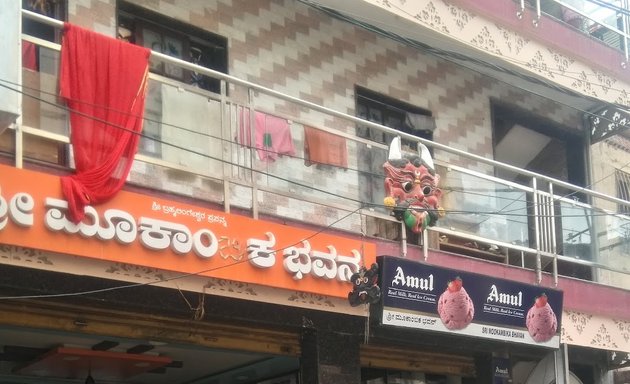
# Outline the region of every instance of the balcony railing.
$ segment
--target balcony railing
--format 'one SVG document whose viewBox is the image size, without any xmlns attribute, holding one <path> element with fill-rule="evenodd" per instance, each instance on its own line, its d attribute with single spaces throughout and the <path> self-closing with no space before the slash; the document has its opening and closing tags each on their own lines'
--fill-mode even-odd
<svg viewBox="0 0 630 384">
<path fill-rule="evenodd" d="M 518 0 L 520 4 L 520 9 L 517 16 L 521 17 L 526 7 L 531 7 L 537 12 L 533 23 L 539 23 L 542 14 L 546 14 L 570 25 L 576 29 L 597 39 L 614 48 L 623 52 L 626 66 L 629 58 L 628 43 L 630 39 L 630 3 L 626 0 Z"/>
<path fill-rule="evenodd" d="M 387 146 L 355 136 L 356 126 L 365 126 L 425 144 L 433 149 L 435 158 L 459 158 L 461 164 L 479 164 L 473 168 L 436 160 L 446 215 L 421 241 L 425 251 L 430 247 L 484 258 L 533 270 L 540 281 L 543 272 L 571 276 L 629 289 L 630 218 L 583 202 L 588 201 L 630 205 L 626 201 L 434 142 L 425 140 L 218 72 L 153 51 L 152 58 L 220 79 L 221 93 L 213 93 L 166 78 L 151 74 L 147 100 L 143 135 L 129 183 L 164 190 L 221 205 L 228 213 L 231 209 L 246 210 L 255 218 L 260 214 L 279 216 L 361 234 L 402 241 L 406 237 L 404 226 L 389 215 L 383 206 L 383 174 L 358 170 L 357 153 L 369 151 L 377 157 L 386 158 Z M 23 68 L 21 84 L 7 84 L 23 94 L 23 115 L 17 124 L 0 136 L 0 150 L 13 156 L 17 167 L 22 167 L 24 160 L 73 167 L 69 147 L 67 112 L 56 98 L 59 45 L 24 35 L 23 40 L 38 45 L 41 65 L 38 71 Z M 284 156 L 275 161 L 261 162 L 243 135 L 254 125 L 252 110 L 288 119 L 296 149 L 304 142 L 304 127 L 311 127 L 345 138 L 349 165 L 343 168 L 321 165 L 306 165 L 302 155 Z M 492 176 L 498 169 L 515 173 L 529 180 L 527 186 Z M 24 10 L 24 16 L 59 27 L 61 23 Z M 370 188 L 367 199 L 363 191 L 369 184 Z"/>
</svg>

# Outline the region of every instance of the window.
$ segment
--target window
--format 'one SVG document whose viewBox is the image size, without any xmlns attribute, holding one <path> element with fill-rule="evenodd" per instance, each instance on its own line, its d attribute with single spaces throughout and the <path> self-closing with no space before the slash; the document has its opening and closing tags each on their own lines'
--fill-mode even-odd
<svg viewBox="0 0 630 384">
<path fill-rule="evenodd" d="M 630 174 L 617 169 L 615 172 L 616 179 L 617 195 L 618 198 L 623 200 L 630 201 Z M 618 212 L 626 215 L 630 214 L 630 203 L 626 205 L 619 204 L 618 208 Z"/>
<path fill-rule="evenodd" d="M 57 67 L 50 61 L 55 59 L 57 54 L 51 52 L 47 49 L 41 49 L 36 45 L 27 41 L 23 41 L 22 49 L 23 63 L 23 67 L 34 71 L 38 71 L 43 68 L 46 72 L 56 74 Z M 66 20 L 66 1 L 58 0 L 22 0 L 22 7 L 23 9 L 60 20 Z M 22 21 L 22 33 L 45 40 L 60 43 L 61 39 L 61 29 L 24 17 Z"/>
<path fill-rule="evenodd" d="M 357 87 L 356 92 L 356 96 L 357 116 L 363 119 L 371 121 L 412 135 L 431 140 L 435 126 L 435 121 L 429 111 L 422 109 L 378 93 L 371 91 L 361 87 Z M 367 127 L 359 127 L 357 135 L 380 143 L 389 144 L 394 135 L 383 133 Z M 417 143 L 406 140 L 402 140 L 403 144 L 413 151 L 417 151 Z"/>
<path fill-rule="evenodd" d="M 143 8 L 121 1 L 118 5 L 118 38 L 126 40 L 132 43 L 144 46 L 158 52 L 200 65 L 220 72 L 227 73 L 227 42 L 226 38 L 167 17 Z M 168 63 L 152 61 L 150 69 L 152 72 L 214 92 L 220 92 L 220 81 Z"/>
<path fill-rule="evenodd" d="M 61 20 L 65 20 L 66 1 L 58 0 L 22 0 L 22 7 L 23 9 Z M 23 19 L 23 33 L 44 39 L 46 40 L 59 42 L 60 38 L 60 34 L 55 27 L 48 25 L 26 18 Z"/>
<path fill-rule="evenodd" d="M 427 139 L 432 139 L 435 122 L 429 111 L 361 87 L 356 87 L 356 113 L 357 117 L 409 134 Z M 387 159 L 388 153 L 387 149 L 375 148 L 369 145 L 359 145 L 357 151 L 359 179 L 359 197 L 366 206 L 385 213 L 387 212 L 383 206 L 384 196 L 384 180 L 383 165 Z M 393 240 L 400 239 L 400 225 L 374 218 L 368 218 L 366 226 L 370 236 L 377 236 Z M 357 136 L 382 144 L 389 145 L 395 134 L 386 133 L 366 126 L 357 125 Z M 402 139 L 403 150 L 417 151 L 417 142 Z M 420 240 L 415 233 L 407 232 L 407 242 L 416 243 Z"/>
<path fill-rule="evenodd" d="M 223 37 L 124 1 L 118 1 L 117 30 L 118 38 L 149 48 L 154 51 L 194 63 L 207 68 L 226 73 L 228 68 L 227 55 L 227 39 Z M 168 124 L 164 124 L 165 120 L 173 124 L 172 117 L 175 108 L 167 102 L 163 103 L 164 97 L 172 94 L 173 87 L 156 81 L 149 81 L 145 110 L 145 119 L 143 133 L 139 145 L 139 153 L 172 161 L 167 152 L 170 147 L 164 148 L 160 141 L 165 140 L 169 132 L 175 129 Z M 188 84 L 195 87 L 216 93 L 220 92 L 220 80 L 168 63 L 152 60 L 150 64 L 150 72 Z M 185 92 L 177 99 L 184 98 L 193 99 L 198 102 L 188 106 L 187 112 L 199 107 L 199 99 L 208 100 L 202 95 L 196 95 L 191 92 Z M 185 113 L 180 110 L 181 116 L 176 123 L 191 130 L 199 130 L 199 125 L 184 119 Z M 200 115 L 188 112 L 189 117 L 196 123 Z M 196 145 L 204 142 L 199 136 L 195 141 Z"/>
<path fill-rule="evenodd" d="M 494 159 L 498 161 L 535 172 L 583 187 L 586 183 L 586 162 L 584 157 L 586 146 L 582 132 L 564 127 L 550 120 L 520 108 L 497 101 L 492 102 Z M 512 172 L 498 169 L 495 176 L 530 186 L 530 177 L 521 177 Z M 558 189 L 553 192 L 560 194 L 574 192 Z M 578 194 L 572 194 L 579 197 L 581 201 L 585 201 L 585 196 Z"/>
<path fill-rule="evenodd" d="M 525 109 L 499 101 L 492 101 L 494 159 L 512 166 L 531 171 L 579 186 L 586 186 L 587 165 L 585 157 L 586 145 L 583 132 L 562 126 L 551 120 Z M 584 208 L 554 199 L 554 209 L 555 217 L 549 228 L 542 227 L 537 235 L 534 217 L 534 202 L 529 192 L 524 199 L 517 197 L 521 205 L 526 200 L 527 223 L 515 216 L 506 221 L 509 238 L 514 241 L 519 231 L 526 231 L 530 247 L 536 247 L 536 236 L 541 236 L 540 245 L 547 246 L 554 235 L 556 240 L 556 252 L 561 255 L 585 260 L 589 260 L 595 255 L 593 225 L 592 219 Z M 592 279 L 591 267 L 568 261 L 558 260 L 558 274 L 588 280 Z M 495 176 L 529 186 L 531 182 L 531 177 L 496 167 Z M 553 191 L 555 196 L 567 196 L 583 202 L 588 202 L 586 195 L 554 184 Z M 548 183 L 540 183 L 537 188 L 548 191 Z M 497 201 L 497 207 L 504 208 L 500 204 L 509 201 L 504 198 Z M 540 220 L 547 221 L 545 215 L 539 215 Z M 503 197 L 510 195 L 501 191 Z M 555 234 L 550 230 L 555 228 Z M 550 263 L 547 268 L 552 268 Z"/>
<path fill-rule="evenodd" d="M 356 87 L 356 111 L 357 117 L 383 125 L 412 135 L 431 140 L 435 126 L 435 122 L 429 111 L 372 91 L 361 87 Z M 382 205 L 384 196 L 383 173 L 383 165 L 387 158 L 387 151 L 379 151 L 365 147 L 359 147 L 358 158 L 360 180 L 359 184 L 361 201 Z M 386 133 L 364 126 L 357 126 L 357 136 L 388 145 L 395 135 Z M 402 146 L 411 151 L 417 151 L 417 143 L 402 139 Z"/>
</svg>

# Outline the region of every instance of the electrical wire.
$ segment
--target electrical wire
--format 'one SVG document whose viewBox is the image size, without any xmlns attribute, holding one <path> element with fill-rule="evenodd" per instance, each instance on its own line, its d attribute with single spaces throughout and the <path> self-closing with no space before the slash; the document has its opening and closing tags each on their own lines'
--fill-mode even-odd
<svg viewBox="0 0 630 384">
<path fill-rule="evenodd" d="M 118 290 L 150 285 L 154 285 L 187 277 L 200 275 L 236 265 L 253 259 L 249 258 L 244 260 L 191 273 L 180 274 L 175 276 L 157 281 L 140 283 L 128 284 L 99 289 L 76 292 L 52 294 L 29 295 L 11 296 L 0 296 L 0 300 L 35 299 L 57 298 L 78 296 L 82 296 Z M 341 221 L 362 209 L 362 207 L 355 209 L 321 229 L 306 237 L 290 245 L 273 250 L 273 252 L 279 252 L 299 244 L 306 240 L 310 239 L 331 228 L 336 224 Z M 468 211 L 456 211 L 454 210 L 447 213 L 452 214 L 486 214 L 490 215 L 494 212 Z M 85 117 L 93 119 L 118 128 L 126 130 L 127 129 L 89 115 L 81 114 Z M 533 216 L 528 214 L 513 214 L 510 216 L 519 216 L 528 217 Z M 46 102 L 59 107 L 57 104 L 48 102 L 44 100 L 39 101 Z M 65 109 L 71 112 L 78 113 L 70 108 Z M 374 204 L 363 203 L 367 205 L 378 206 L 383 206 Z M 293 181 L 283 179 L 287 182 L 298 184 Z M 586 215 L 575 215 L 575 217 L 583 217 Z M 508 216 L 504 211 L 501 216 Z M 12 89 L 1 84 L 0 85 L 10 89 Z M 596 216 L 594 213 L 588 216 Z M 13 91 L 21 92 L 18 89 Z M 337 195 L 336 196 L 344 198 L 343 196 Z M 544 217 L 544 215 L 539 215 L 539 217 Z M 608 215 L 606 212 L 602 214 Z M 562 217 L 570 217 L 566 215 Z M 186 150 L 184 148 L 179 149 Z"/>
<path fill-rule="evenodd" d="M 244 262 L 249 260 L 244 260 L 238 262 L 193 273 L 182 274 L 169 278 L 160 281 L 131 284 L 94 290 L 61 294 L 39 295 L 15 296 L 10 296 L 0 297 L 0 300 L 19 299 L 44 298 L 65 297 L 93 294 L 122 289 L 157 284 L 190 276 L 194 276 L 224 268 Z M 170 143 L 140 134 L 140 135 L 149 139 L 157 141 L 162 144 L 169 145 L 182 150 L 202 156 L 227 163 L 228 164 L 264 174 L 268 176 L 275 177 L 287 182 L 304 187 L 317 190 L 311 186 L 304 185 L 291 180 L 286 179 L 264 172 L 249 168 L 221 159 L 214 158 L 208 155 L 175 145 Z M 354 210 L 306 238 L 299 241 L 291 245 L 278 249 L 273 252 L 278 252 L 296 245 L 303 241 L 313 237 L 322 232 L 330 228 L 337 223 L 355 213 L 363 208 L 358 208 Z M 486 214 L 488 215 L 497 214 L 497 212 L 463 211 L 453 211 L 448 212 L 448 214 Z M 383 207 L 380 205 L 362 202 L 339 195 L 333 194 L 334 196 L 350 200 L 354 202 L 359 202 L 364 205 L 370 205 L 376 207 Z M 114 125 L 93 116 L 84 116 L 112 126 Z M 167 126 L 171 126 L 178 129 L 187 130 L 186 128 L 159 122 L 159 123 Z M 40 98 L 35 97 L 39 101 L 59 107 L 56 103 L 51 103 Z M 231 143 L 236 143 L 219 137 L 208 135 L 217 139 Z M 523 215 L 516 214 L 511 215 L 516 216 L 530 217 L 534 215 L 523 214 Z M 65 110 L 75 113 L 82 114 L 77 111 L 72 111 L 69 107 Z M 17 92 L 21 91 L 13 89 L 2 84 L 5 88 L 11 89 Z M 458 59 L 462 59 L 462 55 L 455 55 Z M 503 216 L 507 216 L 505 212 L 498 212 Z M 329 193 L 329 191 L 321 190 L 318 192 Z M 574 217 L 584 217 L 584 215 L 577 215 Z M 116 128 L 125 129 L 124 127 L 116 126 Z M 537 79 L 533 79 L 537 83 L 541 82 Z M 459 191 L 466 193 L 472 193 L 469 191 Z M 24 94 L 30 97 L 34 97 L 33 95 Z M 580 112 L 589 113 L 586 110 Z M 594 213 L 588 216 L 596 216 Z M 190 131 L 198 134 L 200 133 L 189 130 Z M 608 213 L 601 214 L 608 216 Z M 309 1 L 307 4 L 312 5 Z M 543 84 L 548 86 L 551 84 Z M 537 215 L 540 217 L 545 215 Z M 564 77 L 567 74 L 563 73 Z M 559 87 L 552 87 L 557 89 Z M 559 90 L 566 91 L 564 89 Z M 147 121 L 151 121 L 149 118 Z M 568 217 L 564 215 L 562 217 Z M 572 192 L 577 193 L 578 191 Z"/>
<path fill-rule="evenodd" d="M 299 183 L 297 181 L 284 178 L 267 172 L 231 162 L 227 160 L 216 158 L 204 153 L 199 152 L 169 143 L 165 141 L 148 137 L 151 139 L 163 144 L 172 146 L 180 150 L 195 154 L 225 163 L 229 165 L 240 167 L 250 171 L 259 173 L 268 177 L 272 177 L 291 184 L 319 192 L 331 195 L 331 196 L 351 201 L 355 203 L 359 203 L 363 206 L 370 206 L 376 208 L 387 208 L 384 205 L 362 201 L 333 193 L 328 190 L 319 189 L 312 186 Z M 25 96 L 32 97 L 41 102 L 51 105 L 69 112 L 77 113 L 84 117 L 92 119 L 114 127 L 120 129 L 139 135 L 147 138 L 144 134 L 132 131 L 124 127 L 116 125 L 90 115 L 74 111 L 70 108 L 47 101 L 32 95 L 25 94 Z M 371 176 L 385 179 L 383 174 L 367 173 Z M 453 212 L 446 213 L 461 214 L 479 213 L 481 212 Z M 6 86 L 0 83 L 0 86 L 19 92 L 19 91 Z M 474 194 L 474 192 L 462 191 L 464 193 Z M 356 170 L 359 173 L 366 173 L 368 172 Z M 482 192 L 478 195 L 485 195 Z M 249 147 L 251 150 L 253 147 Z M 449 189 L 443 189 L 448 191 Z"/>
<path fill-rule="evenodd" d="M 32 295 L 14 296 L 0 296 L 0 300 L 25 299 L 56 298 L 78 296 L 113 291 L 117 290 L 137 287 L 154 285 L 184 278 L 192 276 L 196 276 L 230 267 L 248 262 L 260 256 L 254 256 L 231 263 L 195 272 L 181 274 L 168 278 L 157 281 L 129 284 L 99 289 L 77 292 L 53 294 Z M 304 238 L 289 245 L 279 248 L 273 249 L 270 253 L 280 252 L 300 244 L 330 229 L 336 224 L 344 220 L 350 216 L 358 212 L 361 208 L 357 208 L 332 223 Z"/>
<path fill-rule="evenodd" d="M 376 33 L 378 33 L 394 40 L 403 42 L 408 45 L 425 50 L 429 49 L 431 53 L 448 60 L 448 57 L 456 57 L 457 60 L 473 62 L 477 64 L 483 63 L 487 67 L 521 77 L 528 80 L 551 87 L 574 96 L 580 96 L 601 103 L 601 100 L 588 96 L 575 93 L 565 88 L 557 86 L 555 84 L 535 78 L 501 67 L 496 64 L 491 64 L 480 59 L 475 59 L 460 53 L 454 52 L 432 47 L 411 39 L 405 37 L 362 22 L 355 18 L 319 5 L 309 0 L 299 0 L 302 2 L 318 9 L 333 16 L 344 20 Z M 575 77 L 567 75 L 567 73 L 573 73 L 579 76 L 589 75 L 582 72 L 574 72 L 556 69 L 540 65 L 538 68 L 535 63 L 521 61 L 507 57 L 502 57 L 502 60 L 520 65 L 541 70 L 559 75 L 579 82 L 620 92 L 625 92 L 626 89 L 616 88 L 587 80 L 581 77 Z M 574 108 L 582 113 L 595 116 L 592 112 L 579 109 L 567 104 L 563 105 Z M 452 37 L 452 39 L 463 43 L 467 42 Z M 409 16 L 413 16 L 398 7 L 399 11 L 407 13 Z M 523 89 L 535 94 L 532 90 Z M 592 76 L 601 76 L 598 74 L 592 74 Z M 537 94 L 538 96 L 545 97 L 545 96 Z M 468 68 L 474 71 L 476 69 Z M 496 80 L 506 82 L 499 79 Z"/>
<path fill-rule="evenodd" d="M 536 77 L 521 73 L 481 59 L 474 58 L 465 54 L 453 51 L 444 50 L 398 34 L 384 29 L 360 20 L 356 16 L 348 15 L 319 4 L 312 0 L 298 0 L 301 2 L 333 17 L 342 20 L 393 40 L 432 54 L 443 59 L 454 63 L 460 65 L 464 62 L 472 63 L 498 72 L 504 73 L 521 78 L 534 84 L 542 85 L 568 95 L 575 97 L 580 97 L 595 102 L 602 103 L 602 100 L 589 96 L 578 93 L 566 88 Z M 592 85 L 604 87 L 601 83 L 597 83 L 577 77 L 571 77 L 566 75 L 568 72 L 540 66 L 537 69 L 552 73 L 557 70 L 556 74 L 578 81 Z M 501 57 L 502 60 L 529 67 L 536 68 L 535 64 L 530 63 L 508 58 Z M 592 115 L 591 112 L 578 109 L 567 103 L 562 103 L 563 105 L 580 111 L 584 113 Z M 390 5 L 399 11 L 405 13 L 410 17 L 415 17 L 392 3 Z M 548 98 L 532 90 L 519 86 L 522 89 L 538 96 Z M 487 77 L 488 75 L 474 68 L 467 67 L 467 68 Z M 468 44 L 470 43 L 450 36 L 450 38 L 461 43 Z M 606 87 L 608 89 L 625 92 L 625 89 Z M 514 86 L 506 81 L 496 78 L 495 80 Z M 576 74 L 582 75 L 582 72 L 576 72 Z"/>
<path fill-rule="evenodd" d="M 217 139 L 225 141 L 231 142 L 231 141 L 223 139 L 224 138 L 214 137 Z M 162 141 L 160 141 L 164 144 L 167 145 L 171 145 L 173 144 L 166 143 Z M 213 159 L 222 161 L 226 161 L 225 160 L 213 158 Z M 589 113 L 589 112 L 581 110 L 580 111 L 584 113 Z M 155 138 L 149 137 L 147 137 L 147 138 L 155 140 Z M 357 170 L 355 171 L 365 173 L 365 171 L 359 171 Z M 180 129 L 186 129 L 181 127 L 180 127 L 176 127 Z M 275 175 L 271 175 L 267 174 L 269 176 L 275 177 Z M 338 196 L 339 197 L 345 198 L 346 197 Z M 167 125 L 168 127 L 168 123 L 163 125 Z M 566 76 L 566 74 L 562 74 L 565 76 Z M 195 151 L 190 151 L 190 150 L 188 151 L 193 152 Z M 580 109 L 575 108 L 578 110 Z M 201 155 L 198 153 L 197 153 L 197 154 Z M 233 162 L 232 165 L 234 165 Z M 293 181 L 288 181 L 291 182 Z"/>
<path fill-rule="evenodd" d="M 207 133 L 200 132 L 192 129 L 169 123 L 165 123 L 160 120 L 152 119 L 143 115 L 142 119 L 146 122 L 150 122 L 163 126 L 195 134 L 201 137 L 215 139 L 224 143 L 232 144 L 250 150 L 262 151 L 274 155 L 294 159 L 306 161 L 315 165 L 322 165 L 351 171 L 364 176 L 377 177 L 383 177 L 382 174 L 374 173 L 369 171 L 317 162 L 300 156 L 277 152 L 269 148 L 264 148 L 217 136 Z M 45 103 L 67 112 L 71 111 L 67 106 L 49 101 L 37 96 L 28 93 L 2 84 L 3 82 L 17 87 L 24 88 L 57 98 L 57 94 L 32 87 L 24 86 L 18 83 L 0 79 L 0 86 L 23 95 Z M 158 139 L 153 136 L 141 133 L 131 132 L 146 139 L 179 149 L 214 160 L 220 161 L 224 163 L 242 168 L 251 171 L 256 171 L 251 168 L 207 155 Z M 117 113 L 128 117 L 139 118 L 139 115 L 124 111 L 120 111 L 109 107 L 74 99 L 67 99 L 80 104 Z M 116 126 L 102 120 L 99 122 L 122 129 L 127 128 Z M 81 116 L 93 119 L 98 121 L 96 117 L 83 114 Z M 237 107 L 246 109 L 250 107 L 235 104 Z M 267 176 L 271 175 L 260 172 Z M 283 181 L 289 181 L 284 178 Z"/>
<path fill-rule="evenodd" d="M 331 12 L 334 17 L 345 19 L 345 15 L 342 14 L 336 11 L 331 10 L 327 8 L 317 5 L 310 1 L 306 0 L 300 0 L 300 1 L 318 9 L 322 10 L 322 11 L 330 14 Z M 408 39 L 398 35 L 393 34 L 380 29 L 375 32 L 379 33 L 384 34 L 391 38 L 392 38 L 392 34 L 395 40 L 403 40 L 408 43 L 410 42 L 414 43 L 418 43 L 418 42 Z M 363 27 L 371 30 L 371 26 L 363 23 L 355 19 L 352 19 L 349 21 L 355 24 L 358 24 Z M 591 112 L 587 111 L 574 107 L 574 108 L 579 111 L 586 114 L 592 114 Z M 447 52 L 450 54 L 454 54 L 456 53 L 442 50 L 437 50 L 440 52 Z M 359 170 L 353 170 L 359 173 L 366 173 L 365 171 Z M 541 97 L 545 97 L 545 96 L 538 94 L 534 92 L 529 91 Z M 232 142 L 222 138 L 214 137 L 217 139 Z M 544 83 L 547 85 L 552 85 L 554 84 Z M 180 129 L 186 129 L 181 127 L 176 127 Z M 498 68 L 498 66 L 494 65 L 492 66 Z M 577 80 L 584 81 L 581 79 L 575 79 Z M 571 107 L 570 105 L 564 104 L 565 105 Z M 608 120 L 605 117 L 604 120 Z M 167 142 L 166 145 L 170 145 Z M 465 58 L 466 56 L 461 55 Z M 565 76 L 567 74 L 562 74 Z M 594 82 L 590 84 L 595 84 Z M 219 160 L 218 158 L 214 160 Z M 592 182 L 591 186 L 594 184 Z M 564 88 L 562 89 L 567 91 Z M 441 57 L 443 56 L 437 55 Z M 168 125 L 169 124 L 163 124 Z M 431 48 L 433 47 L 428 47 Z"/>
<path fill-rule="evenodd" d="M 249 171 L 257 173 L 302 187 L 319 192 L 332 195 L 357 203 L 361 203 L 360 200 L 350 198 L 335 194 L 329 191 L 323 189 L 319 189 L 313 186 L 300 183 L 267 172 L 242 165 L 223 159 L 214 157 L 210 155 L 174 144 L 161 139 L 154 138 L 119 125 L 113 124 L 105 120 L 81 112 L 68 107 L 63 107 L 43 99 L 31 95 L 25 94 L 28 96 L 33 97 L 39 101 L 76 114 L 113 127 L 157 142 L 189 153 L 221 162 L 237 167 L 244 168 Z M 0 86 L 19 93 L 20 91 L 12 88 L 0 83 Z"/>
<path fill-rule="evenodd" d="M 246 170 L 259 173 L 265 176 L 275 178 L 291 184 L 331 195 L 331 196 L 352 201 L 352 202 L 375 207 L 386 207 L 383 205 L 375 204 L 353 199 L 333 193 L 327 190 L 318 189 L 309 185 L 301 184 L 294 180 L 290 180 L 273 174 L 228 161 L 228 160 L 216 158 L 207 154 L 199 152 L 170 143 L 141 133 L 135 132 L 121 126 L 117 126 L 106 121 L 87 114 L 81 113 L 83 117 L 89 118 L 114 127 L 166 145 L 171 146 L 177 149 L 198 155 L 230 165 L 242 168 Z M 0 87 L 4 87 L 10 90 L 21 93 L 25 96 L 33 98 L 39 101 L 63 110 L 67 112 L 74 112 L 69 107 L 48 101 L 41 98 L 4 85 L 0 83 Z M 359 175 L 384 179 L 384 175 L 362 170 L 350 168 L 344 168 L 355 172 Z M 222 139 L 211 135 L 203 134 L 209 137 L 228 142 L 228 143 L 242 145 L 237 142 L 226 139 Z M 288 156 L 295 159 L 306 160 L 305 158 L 297 156 Z M 474 194 L 473 190 L 459 191 L 468 194 Z M 164 124 L 173 128 L 184 128 L 170 124 Z M 86 103 L 97 108 L 103 108 L 102 106 Z M 252 150 L 258 148 L 251 146 L 243 146 Z M 479 195 L 487 196 L 486 193 L 480 192 Z M 444 191 L 449 191 L 449 188 L 443 188 Z M 269 150 L 267 150 L 275 154 L 279 153 Z M 504 197 L 497 196 L 498 200 Z M 339 166 L 332 166 L 338 168 L 342 168 Z M 159 122 L 160 121 L 150 120 L 151 121 Z"/>
<path fill-rule="evenodd" d="M 311 0 L 299 0 L 299 1 L 323 12 L 333 17 L 361 27 L 369 31 L 418 49 L 459 65 L 463 62 L 468 62 L 500 72 L 520 77 L 533 83 L 546 86 L 561 92 L 575 96 L 587 97 L 570 90 L 525 74 L 519 73 L 498 65 L 457 52 L 434 47 L 425 43 L 406 37 L 362 21 L 354 17 L 318 4 Z M 485 76 L 488 76 L 478 71 L 475 71 Z M 397 8 L 399 10 L 406 13 L 403 9 Z M 407 13 L 410 17 L 414 16 Z M 468 68 L 474 71 L 474 69 Z"/>
<path fill-rule="evenodd" d="M 450 61 L 461 65 L 460 61 L 470 62 L 501 72 L 507 73 L 514 76 L 520 77 L 533 83 L 546 86 L 572 96 L 578 96 L 601 103 L 601 100 L 583 95 L 578 94 L 570 90 L 542 80 L 510 70 L 501 66 L 480 59 L 472 58 L 464 54 L 433 47 L 426 44 L 400 35 L 361 21 L 356 18 L 318 4 L 311 0 L 298 0 L 301 2 L 333 17 L 353 24 L 380 35 L 432 54 L 445 60 Z M 599 116 L 589 111 L 586 111 L 571 105 L 555 100 L 553 101 L 574 109 L 587 115 L 594 116 Z M 520 87 L 522 89 L 540 97 L 549 99 L 548 97 L 534 91 Z M 577 190 L 562 197 L 569 197 L 574 196 L 579 192 Z M 390 5 L 412 17 L 414 16 L 394 5 Z M 488 76 L 472 68 L 467 68 L 486 76 Z M 590 82 L 577 78 L 571 78 L 579 81 Z M 622 169 L 630 165 L 630 161 L 622 167 Z M 499 79 L 494 79 L 500 82 L 507 83 L 506 81 Z M 587 188 L 592 187 L 596 182 L 592 182 Z M 611 176 L 609 175 L 600 179 L 603 180 Z M 591 82 L 589 83 L 601 86 L 602 85 Z M 615 123 L 608 119 L 603 119 L 612 123 Z M 620 92 L 626 90 L 616 89 Z M 520 62 L 525 65 L 529 63 Z M 572 77 L 562 74 L 568 78 Z"/>
<path fill-rule="evenodd" d="M 165 145 L 168 145 L 180 150 L 225 163 L 226 164 L 238 167 L 289 183 L 298 186 L 346 200 L 365 206 L 377 208 L 388 208 L 384 205 L 371 202 L 367 202 L 333 193 L 328 190 L 321 189 L 263 171 L 235 163 L 228 160 L 217 158 L 201 152 L 196 151 L 173 144 L 160 139 L 153 138 L 107 121 L 94 116 L 79 112 L 65 106 L 45 100 L 41 98 L 10 87 L 0 83 L 0 86 L 19 93 L 68 112 L 76 113 L 82 116 L 108 125 L 158 142 Z M 505 211 L 506 205 L 503 209 L 497 212 L 463 211 L 448 210 L 444 213 L 453 214 L 472 214 L 495 215 L 501 215 L 508 216 L 512 211 Z M 377 174 L 364 171 L 354 170 L 360 174 L 367 174 L 374 177 L 384 178 L 383 174 Z M 513 202 L 519 201 L 515 198 L 502 197 L 495 194 L 496 199 L 506 199 Z M 469 194 L 476 194 L 471 190 L 462 190 L 457 192 Z M 520 212 L 523 208 L 516 208 L 514 211 Z M 479 192 L 480 195 L 487 196 L 487 193 Z M 444 188 L 445 192 L 450 190 L 448 188 Z M 514 214 L 517 216 L 524 216 L 521 214 Z M 97 108 L 102 106 L 93 105 Z M 579 193 L 578 190 L 573 193 Z M 247 148 L 253 149 L 252 146 Z M 176 128 L 180 127 L 172 125 Z M 614 173 L 607 176 L 606 177 L 613 175 Z M 571 196 L 572 194 L 566 195 Z"/>
</svg>

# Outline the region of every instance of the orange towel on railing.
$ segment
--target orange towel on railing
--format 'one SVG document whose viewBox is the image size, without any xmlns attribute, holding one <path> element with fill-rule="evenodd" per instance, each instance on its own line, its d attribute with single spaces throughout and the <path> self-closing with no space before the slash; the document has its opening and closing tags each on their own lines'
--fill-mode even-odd
<svg viewBox="0 0 630 384">
<path fill-rule="evenodd" d="M 332 134 L 325 131 L 306 126 L 305 125 L 304 130 L 305 141 L 304 139 L 305 159 L 305 164 L 309 166 L 314 163 L 319 164 L 329 165 L 347 168 L 348 164 L 346 140 L 344 137 Z"/>
<path fill-rule="evenodd" d="M 76 167 L 75 174 L 61 178 L 62 189 L 69 206 L 69 218 L 77 224 L 84 218 L 84 206 L 102 203 L 112 198 L 125 183 L 135 155 L 142 127 L 150 50 L 118 40 L 66 23 L 62 43 L 60 73 L 60 93 L 70 109 L 71 139 Z"/>
</svg>

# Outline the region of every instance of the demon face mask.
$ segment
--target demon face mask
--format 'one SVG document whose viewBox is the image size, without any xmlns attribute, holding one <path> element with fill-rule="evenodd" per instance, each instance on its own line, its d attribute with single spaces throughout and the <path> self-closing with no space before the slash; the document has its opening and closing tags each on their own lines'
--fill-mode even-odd
<svg viewBox="0 0 630 384">
<path fill-rule="evenodd" d="M 385 175 L 385 194 L 384 205 L 391 210 L 391 214 L 399 220 L 404 221 L 406 225 L 413 233 L 420 233 L 429 226 L 434 225 L 443 211 L 439 204 L 442 192 L 438 187 L 439 177 L 435 172 L 433 161 L 428 149 L 422 143 L 418 143 L 418 154 L 402 154 L 400 137 L 395 137 L 390 144 L 388 160 L 383 166 Z"/>
</svg>

